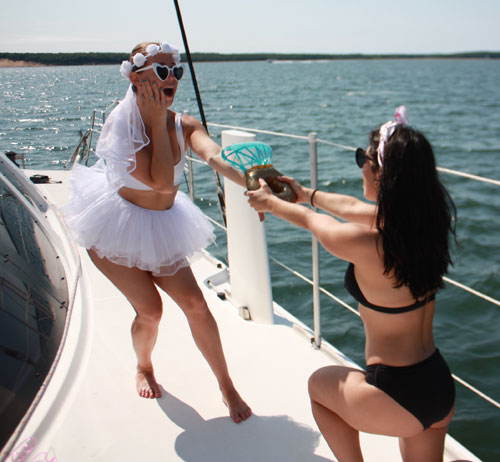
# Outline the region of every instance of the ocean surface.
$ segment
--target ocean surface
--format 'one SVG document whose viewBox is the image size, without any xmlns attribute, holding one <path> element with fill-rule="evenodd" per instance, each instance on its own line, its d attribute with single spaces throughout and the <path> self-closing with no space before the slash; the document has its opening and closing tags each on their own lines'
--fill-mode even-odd
<svg viewBox="0 0 500 462">
<path fill-rule="evenodd" d="M 411 125 L 425 133 L 433 145 L 439 166 L 493 179 L 500 180 L 500 60 L 408 60 L 360 61 L 205 63 L 195 64 L 207 122 L 240 126 L 306 136 L 313 131 L 321 139 L 353 147 L 366 146 L 368 131 L 392 118 L 395 106 L 407 105 Z M 93 109 L 103 110 L 126 93 L 127 83 L 119 74 L 119 65 L 0 69 L 0 150 L 25 153 L 28 168 L 61 168 L 79 141 L 79 130 L 88 129 Z M 453 373 L 495 400 L 500 401 L 500 307 L 448 284 L 438 297 L 435 324 L 436 343 L 447 360 Z M 448 277 L 496 299 L 500 299 L 500 186 L 440 173 L 458 208 L 457 232 L 459 244 L 454 250 L 454 266 L 450 268 Z M 449 432 L 483 461 L 500 461 L 500 410 L 457 383 L 457 410 Z M 311 278 L 310 235 L 270 216 L 265 221 L 270 256 Z M 318 144 L 319 184 L 322 189 L 362 197 L 361 171 L 355 165 L 352 152 L 323 144 Z M 322 294 L 322 334 L 328 340 L 363 366 L 363 331 L 360 319 Z M 271 266 L 274 299 L 312 327 L 312 294 L 310 286 L 272 261 Z M 272 145 L 274 167 L 309 185 L 308 143 L 301 140 L 258 134 L 257 139 Z M 203 165 L 195 164 L 196 202 L 209 215 L 221 223 L 212 171 Z M 354 307 L 354 302 L 343 287 L 343 274 L 346 264 L 321 250 L 321 285 Z M 188 71 L 179 87 L 174 108 L 200 117 Z M 220 257 L 225 259 L 225 235 L 218 231 L 217 246 L 210 249 Z M 211 135 L 219 142 L 220 129 L 210 127 Z"/>
</svg>

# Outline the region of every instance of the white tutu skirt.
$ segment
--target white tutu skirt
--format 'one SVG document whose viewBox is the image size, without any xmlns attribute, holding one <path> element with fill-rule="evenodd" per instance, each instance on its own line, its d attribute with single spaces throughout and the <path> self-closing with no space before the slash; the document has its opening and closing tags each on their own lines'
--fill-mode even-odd
<svg viewBox="0 0 500 462">
<path fill-rule="evenodd" d="M 172 275 L 181 268 L 190 265 L 188 260 L 215 240 L 213 227 L 197 206 L 182 192 L 178 190 L 174 205 L 170 209 L 162 211 L 149 210 L 135 205 L 121 197 L 108 183 L 104 164 L 101 160 L 92 168 L 76 165 L 71 176 L 70 191 L 70 202 L 62 208 L 62 212 L 74 241 L 85 248 L 94 250 L 98 255 L 120 265 L 152 272 L 153 276 L 165 276 Z"/>
</svg>

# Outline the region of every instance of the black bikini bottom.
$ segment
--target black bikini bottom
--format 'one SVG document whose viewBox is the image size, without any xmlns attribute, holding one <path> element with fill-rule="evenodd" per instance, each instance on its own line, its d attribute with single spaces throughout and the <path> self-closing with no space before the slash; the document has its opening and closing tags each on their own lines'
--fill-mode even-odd
<svg viewBox="0 0 500 462">
<path fill-rule="evenodd" d="M 455 400 L 455 385 L 449 369 L 437 348 L 431 356 L 419 363 L 410 366 L 396 367 L 380 364 L 371 365 L 367 367 L 366 378 L 367 382 L 383 391 L 418 419 L 425 429 L 446 417 L 453 407 Z"/>
</svg>

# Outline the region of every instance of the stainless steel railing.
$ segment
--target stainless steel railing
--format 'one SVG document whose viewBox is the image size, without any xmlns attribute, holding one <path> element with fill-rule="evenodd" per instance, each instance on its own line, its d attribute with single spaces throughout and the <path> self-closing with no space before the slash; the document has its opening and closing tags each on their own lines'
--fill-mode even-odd
<svg viewBox="0 0 500 462">
<path fill-rule="evenodd" d="M 321 318 L 320 296 L 321 292 L 359 317 L 359 311 L 320 286 L 320 265 L 317 239 L 312 237 L 312 280 L 295 271 L 275 258 L 269 258 L 296 276 L 311 284 L 313 293 L 313 305 L 314 337 L 312 341 L 315 347 L 321 348 Z M 316 133 L 312 132 L 307 136 L 303 136 L 237 126 L 208 123 L 209 126 L 221 128 L 233 129 L 301 140 L 309 142 L 310 167 L 311 187 L 316 189 L 318 177 L 317 156 L 318 143 L 333 146 L 340 149 L 354 152 L 356 148 L 317 138 Z M 500 307 L 500 300 L 492 297 L 445 276 L 446 282 Z M 441 167 L 437 167 L 438 171 L 494 185 L 500 186 L 500 181 L 471 174 Z M 500 403 L 459 377 L 453 374 L 454 379 L 459 383 L 485 400 L 500 409 Z"/>
<path fill-rule="evenodd" d="M 312 342 L 316 348 L 321 348 L 321 319 L 320 292 L 358 316 L 360 315 L 356 309 L 325 289 L 320 284 L 320 273 L 319 246 L 317 241 L 313 236 L 312 241 L 312 281 L 273 257 L 270 257 L 274 262 L 311 285 L 313 293 L 313 307 L 314 335 Z M 233 129 L 304 141 L 309 144 L 311 188 L 317 188 L 318 172 L 317 160 L 318 144 L 322 144 L 353 152 L 357 148 L 317 138 L 316 132 L 312 132 L 307 136 L 297 135 L 245 127 L 211 123 L 207 125 L 211 127 Z M 107 111 L 102 111 L 102 124 L 97 117 L 98 111 L 94 111 L 92 118 L 91 128 L 81 135 L 80 143 L 67 161 L 65 166 L 71 162 L 83 162 L 87 163 L 89 158 L 95 151 L 92 145 L 93 134 L 98 134 L 104 122 Z M 441 167 L 436 167 L 441 172 L 482 182 L 500 187 L 500 180 L 492 179 Z M 464 284 L 445 277 L 446 282 L 500 307 L 500 300 L 480 292 Z M 194 157 L 188 152 L 187 156 L 188 164 L 188 175 L 186 179 L 191 199 L 195 201 L 195 180 L 193 170 L 193 163 L 205 163 Z M 485 394 L 459 377 L 454 375 L 455 380 L 484 399 L 500 409 L 500 403 Z M 225 230 L 225 226 L 209 218 L 218 227 Z"/>
</svg>

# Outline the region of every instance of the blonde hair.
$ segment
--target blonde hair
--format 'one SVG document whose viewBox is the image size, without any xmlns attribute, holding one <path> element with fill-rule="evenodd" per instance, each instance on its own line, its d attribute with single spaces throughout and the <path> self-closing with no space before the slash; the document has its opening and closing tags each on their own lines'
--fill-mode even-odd
<svg viewBox="0 0 500 462">
<path fill-rule="evenodd" d="M 146 41 L 148 42 L 143 42 L 136 45 L 133 49 L 130 55 L 128 60 L 133 63 L 133 57 L 138 53 L 146 54 L 146 49 L 149 45 L 153 44 L 157 45 L 161 47 L 161 43 L 160 42 L 152 41 Z"/>
<path fill-rule="evenodd" d="M 171 54 L 176 64 L 177 64 L 182 60 L 178 48 L 165 42 L 162 43 L 158 42 L 149 42 L 143 42 L 135 46 L 128 59 L 123 61 L 120 68 L 121 74 L 126 78 L 130 78 L 130 73 L 144 66 L 148 58 L 152 56 L 156 56 L 158 53 Z"/>
</svg>

